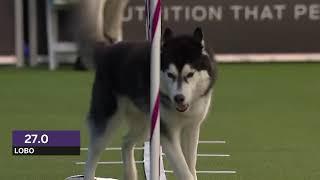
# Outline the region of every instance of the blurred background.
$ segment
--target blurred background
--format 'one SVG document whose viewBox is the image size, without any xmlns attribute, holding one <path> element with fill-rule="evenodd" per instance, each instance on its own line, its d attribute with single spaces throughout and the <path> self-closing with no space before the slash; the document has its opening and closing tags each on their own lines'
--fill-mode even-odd
<svg viewBox="0 0 320 180">
<path fill-rule="evenodd" d="M 174 1 L 164 1 L 163 12 L 163 27 L 174 27 L 175 32 L 188 33 L 197 26 L 203 27 L 207 42 L 216 53 L 220 62 L 230 61 L 318 61 L 320 49 L 319 42 L 320 23 L 319 0 L 285 0 L 281 1 L 259 0 L 255 1 L 245 0 L 241 1 L 231 0 L 203 0 L 193 1 L 178 0 Z M 0 63 L 5 64 L 10 63 L 18 66 L 29 65 L 33 66 L 39 63 L 48 61 L 47 55 L 55 53 L 64 54 L 64 58 L 60 56 L 56 61 L 63 62 L 73 62 L 66 56 L 76 53 L 75 36 L 77 31 L 76 26 L 77 21 L 72 20 L 75 5 L 78 0 L 60 0 L 36 1 L 32 0 L 18 1 L 2 0 L 0 8 L 0 20 L 4 25 L 1 29 L 0 35 L 2 40 L 0 44 Z M 144 0 L 134 0 L 129 2 L 128 8 L 124 9 L 123 26 L 123 40 L 145 40 Z M 53 64 L 52 70 L 56 68 Z M 253 55 L 260 55 L 259 57 Z"/>
<path fill-rule="evenodd" d="M 198 161 L 199 179 L 256 180 L 320 180 L 320 145 L 318 140 L 320 121 L 320 0 L 194 0 L 163 0 L 163 27 L 169 26 L 177 33 L 190 33 L 198 26 L 203 28 L 207 45 L 214 52 L 219 63 L 219 77 L 214 94 L 214 105 L 202 127 L 200 140 L 220 143 L 199 144 L 199 152 L 208 156 L 200 156 Z M 87 151 L 82 151 L 80 156 L 50 156 L 20 157 L 12 156 L 11 147 L 11 131 L 20 129 L 41 130 L 81 130 L 82 147 L 86 147 L 88 142 L 85 119 L 90 99 L 91 84 L 94 75 L 93 71 L 74 71 L 78 56 L 77 35 L 77 26 L 79 22 L 73 19 L 77 0 L 0 0 L 0 103 L 0 163 L 0 179 L 53 180 L 60 179 L 83 172 L 83 165 L 77 163 L 85 161 Z M 144 9 L 144 0 L 119 1 L 115 0 L 106 0 L 104 17 L 104 33 L 110 41 L 129 40 L 145 40 Z M 97 176 L 121 178 L 122 171 L 121 164 L 99 166 Z M 102 156 L 101 161 L 121 161 L 120 152 L 109 151 Z M 110 26 L 114 12 L 122 15 L 123 26 Z M 124 128 L 113 142 L 112 147 L 121 146 L 120 141 Z M 110 3 L 122 2 L 123 6 L 112 9 Z M 143 179 L 143 165 L 139 164 L 139 176 Z M 139 150 L 136 154 L 138 160 L 142 158 Z M 171 173 L 167 173 L 168 179 L 174 179 Z M 165 160 L 166 169 L 170 169 Z M 95 3 L 100 1 L 91 0 Z"/>
</svg>

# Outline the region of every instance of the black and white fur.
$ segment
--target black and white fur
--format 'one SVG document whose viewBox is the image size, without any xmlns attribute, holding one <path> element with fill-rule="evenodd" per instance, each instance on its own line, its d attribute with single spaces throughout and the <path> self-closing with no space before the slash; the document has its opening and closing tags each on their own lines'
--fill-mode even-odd
<svg viewBox="0 0 320 180">
<path fill-rule="evenodd" d="M 129 131 L 123 140 L 122 151 L 122 156 L 124 164 L 124 180 L 137 180 L 137 172 L 134 157 L 134 146 L 140 140 L 148 140 L 150 129 L 149 110 L 150 91 L 150 44 L 146 42 L 123 42 L 107 47 L 102 44 L 96 46 L 94 54 L 97 66 L 93 88 L 90 110 L 88 117 L 89 123 L 90 142 L 85 174 L 85 180 L 93 180 L 98 161 L 105 147 L 109 144 L 114 133 L 123 120 L 127 123 Z M 163 35 L 161 51 L 161 81 L 160 85 L 161 103 L 161 144 L 165 153 L 178 180 L 197 180 L 196 169 L 197 149 L 201 122 L 204 120 L 209 108 L 216 74 L 216 68 L 215 61 L 205 52 L 203 36 L 201 29 L 197 28 L 192 35 L 174 36 L 170 29 L 166 29 Z"/>
</svg>

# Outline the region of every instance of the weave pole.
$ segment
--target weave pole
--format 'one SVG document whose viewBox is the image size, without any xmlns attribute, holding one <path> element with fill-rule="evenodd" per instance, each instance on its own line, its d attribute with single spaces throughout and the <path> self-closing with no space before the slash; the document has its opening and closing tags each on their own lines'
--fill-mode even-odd
<svg viewBox="0 0 320 180">
<path fill-rule="evenodd" d="M 160 101 L 159 97 L 160 77 L 160 59 L 161 37 L 161 0 L 146 0 L 146 21 L 147 37 L 151 44 L 151 52 L 150 75 L 150 107 L 151 111 L 150 115 L 151 120 L 151 124 L 150 145 L 151 143 L 150 152 L 150 180 L 160 180 Z"/>
</svg>

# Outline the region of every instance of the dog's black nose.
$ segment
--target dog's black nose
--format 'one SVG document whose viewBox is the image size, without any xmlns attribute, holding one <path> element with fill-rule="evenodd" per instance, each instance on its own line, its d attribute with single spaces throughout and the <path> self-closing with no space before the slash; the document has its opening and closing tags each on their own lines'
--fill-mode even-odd
<svg viewBox="0 0 320 180">
<path fill-rule="evenodd" d="M 184 102 L 185 98 L 185 96 L 181 94 L 179 94 L 175 96 L 174 99 L 176 103 L 180 104 Z"/>
</svg>

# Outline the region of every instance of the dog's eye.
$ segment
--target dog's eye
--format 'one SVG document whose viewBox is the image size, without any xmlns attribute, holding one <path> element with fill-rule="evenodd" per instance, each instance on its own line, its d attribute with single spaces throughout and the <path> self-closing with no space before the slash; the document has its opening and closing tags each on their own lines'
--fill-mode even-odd
<svg viewBox="0 0 320 180">
<path fill-rule="evenodd" d="M 194 72 L 189 72 L 191 73 L 188 73 L 186 77 L 188 78 L 192 78 L 194 76 Z"/>
<path fill-rule="evenodd" d="M 175 79 L 175 75 L 169 72 L 168 71 L 167 75 L 170 79 L 174 80 Z"/>
</svg>

